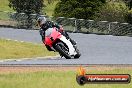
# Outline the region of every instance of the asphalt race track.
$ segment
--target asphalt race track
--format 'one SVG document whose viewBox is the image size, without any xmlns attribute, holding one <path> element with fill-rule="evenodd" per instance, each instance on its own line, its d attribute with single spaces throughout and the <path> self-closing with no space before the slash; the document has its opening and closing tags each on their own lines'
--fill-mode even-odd
<svg viewBox="0 0 132 88">
<path fill-rule="evenodd" d="M 82 56 L 78 59 L 68 59 L 57 57 L 59 58 L 55 58 L 39 59 L 33 58 L 32 60 L 14 61 L 10 61 L 0 62 L 0 64 L 61 64 L 59 65 L 64 64 L 132 64 L 132 37 L 122 36 L 101 35 L 89 34 L 73 33 L 69 33 L 72 39 L 76 40 L 78 44 L 78 48 L 80 49 Z M 11 39 L 20 41 L 31 42 L 35 43 L 42 44 L 40 35 L 38 30 L 28 30 L 20 29 L 4 28 L 0 28 L 0 38 Z"/>
</svg>

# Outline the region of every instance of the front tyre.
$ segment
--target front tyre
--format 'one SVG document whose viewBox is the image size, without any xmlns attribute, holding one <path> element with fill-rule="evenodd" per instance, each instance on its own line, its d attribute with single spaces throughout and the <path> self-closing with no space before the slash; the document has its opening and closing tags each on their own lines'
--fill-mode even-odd
<svg viewBox="0 0 132 88">
<path fill-rule="evenodd" d="M 63 56 L 67 59 L 71 59 L 72 57 L 67 53 L 69 53 L 69 49 L 61 42 L 58 42 L 55 46 L 56 51 L 57 51 Z"/>
</svg>

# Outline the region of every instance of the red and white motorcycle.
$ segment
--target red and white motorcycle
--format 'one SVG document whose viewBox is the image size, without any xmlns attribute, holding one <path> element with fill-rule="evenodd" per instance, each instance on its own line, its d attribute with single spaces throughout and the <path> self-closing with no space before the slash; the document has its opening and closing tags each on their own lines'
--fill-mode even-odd
<svg viewBox="0 0 132 88">
<path fill-rule="evenodd" d="M 60 56 L 62 56 L 63 58 L 63 56 L 67 59 L 75 58 L 79 58 L 81 55 L 79 51 L 76 46 L 72 46 L 74 45 L 69 41 L 71 40 L 68 39 L 59 32 L 58 32 L 56 28 L 54 27 L 55 28 L 50 28 L 45 31 L 45 39 L 44 44 L 50 46 L 50 48 L 57 52 L 59 52 Z"/>
</svg>

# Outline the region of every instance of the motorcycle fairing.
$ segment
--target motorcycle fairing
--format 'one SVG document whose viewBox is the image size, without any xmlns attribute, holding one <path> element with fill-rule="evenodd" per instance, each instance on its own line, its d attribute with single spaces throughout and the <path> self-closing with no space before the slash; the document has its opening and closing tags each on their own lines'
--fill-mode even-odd
<svg viewBox="0 0 132 88">
<path fill-rule="evenodd" d="M 55 42 L 54 40 L 56 39 L 59 39 L 61 37 L 61 33 L 59 33 L 58 31 L 57 32 L 55 28 L 50 28 L 45 31 L 45 44 L 49 45 L 51 48 L 53 43 Z M 53 41 L 52 40 L 53 40 Z M 54 42 L 53 41 L 54 41 Z"/>
<path fill-rule="evenodd" d="M 76 55 L 77 54 L 71 42 L 68 40 L 62 35 L 60 39 L 62 41 L 68 46 L 70 55 Z"/>
</svg>

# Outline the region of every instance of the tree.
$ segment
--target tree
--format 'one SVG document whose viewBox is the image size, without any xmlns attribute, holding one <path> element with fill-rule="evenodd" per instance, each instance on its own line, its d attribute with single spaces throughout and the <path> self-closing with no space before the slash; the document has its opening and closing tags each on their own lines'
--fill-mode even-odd
<svg viewBox="0 0 132 88">
<path fill-rule="evenodd" d="M 36 13 L 40 13 L 42 9 L 43 5 L 44 7 L 43 0 L 9 0 L 9 7 L 11 7 L 16 11 L 19 13 L 24 13 L 29 14 Z"/>
<path fill-rule="evenodd" d="M 12 9 L 19 13 L 25 13 L 27 16 L 27 20 L 28 22 L 26 23 L 31 23 L 31 19 L 30 14 L 34 14 L 32 13 L 39 14 L 40 13 L 44 5 L 43 2 L 43 0 L 9 0 L 9 7 L 12 8 L 14 8 Z M 28 27 L 30 27 L 30 24 L 28 24 Z"/>
<path fill-rule="evenodd" d="M 68 17 L 72 17 L 84 19 L 92 19 L 96 16 L 93 15 L 97 12 L 98 12 L 99 7 L 106 2 L 104 1 L 106 0 L 61 0 L 56 6 L 54 13 L 54 16 L 57 17 L 61 16 Z"/>
</svg>

